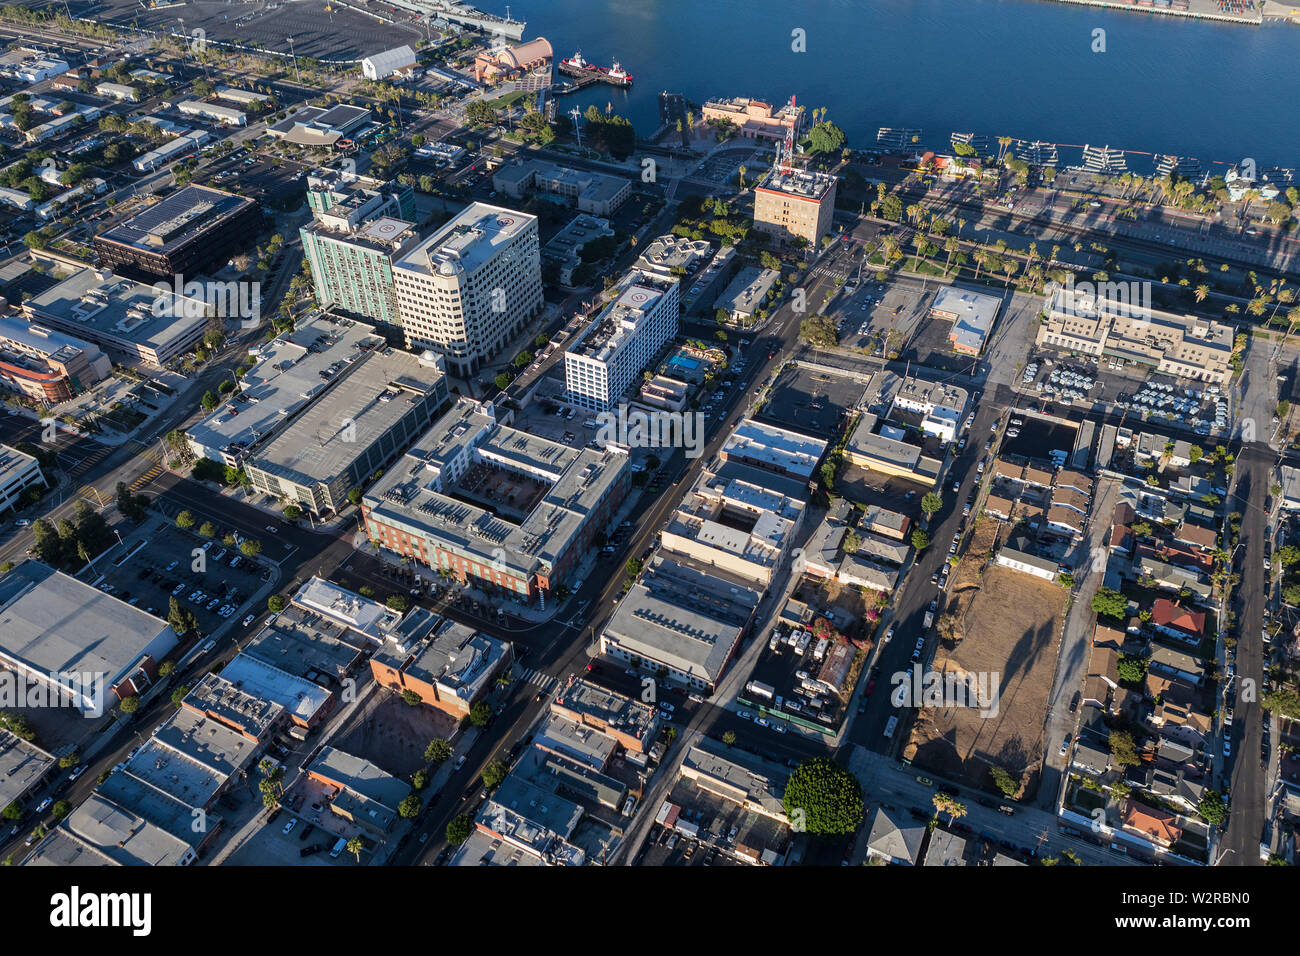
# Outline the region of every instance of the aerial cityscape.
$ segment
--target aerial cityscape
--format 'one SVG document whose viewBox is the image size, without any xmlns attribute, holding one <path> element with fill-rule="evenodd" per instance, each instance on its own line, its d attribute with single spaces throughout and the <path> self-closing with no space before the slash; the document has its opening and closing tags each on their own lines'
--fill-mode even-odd
<svg viewBox="0 0 1300 956">
<path fill-rule="evenodd" d="M 0 856 L 11 867 L 1126 867 L 1221 871 L 1300 864 L 1300 223 L 1294 51 L 1268 129 L 1251 114 L 1155 117 L 1140 140 L 1134 107 L 1022 75 L 1023 97 L 913 99 L 897 75 L 931 72 L 923 40 L 947 3 L 844 0 L 833 16 L 880 25 L 855 62 L 827 12 L 760 0 L 467 3 L 450 0 L 36 0 L 0 6 Z M 1290 52 L 1300 40 L 1300 4 L 1267 0 L 974 0 L 953 15 L 987 27 L 978 71 L 1020 54 L 987 38 L 1048 22 L 1070 81 L 1138 86 L 1136 42 L 1224 50 L 1214 78 L 1237 67 L 1242 36 Z M 53 925 L 88 925 L 74 885 Z M 973 62 L 937 82 L 979 87 Z M 1251 925 L 1228 906 L 1215 926 Z"/>
</svg>

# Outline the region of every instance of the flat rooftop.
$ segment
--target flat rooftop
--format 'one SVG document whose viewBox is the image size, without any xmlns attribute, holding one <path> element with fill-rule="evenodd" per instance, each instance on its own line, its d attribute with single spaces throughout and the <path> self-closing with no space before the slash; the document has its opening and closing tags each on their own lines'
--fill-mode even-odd
<svg viewBox="0 0 1300 956">
<path fill-rule="evenodd" d="M 605 628 L 604 637 L 630 653 L 640 653 L 653 661 L 668 664 L 687 674 L 713 684 L 718 679 L 742 629 L 747 625 L 760 599 L 759 591 L 734 584 L 685 563 L 657 555 L 629 593 L 621 601 Z"/>
<path fill-rule="evenodd" d="M 479 697 L 511 649 L 509 643 L 480 632 L 475 629 L 448 619 L 443 619 L 416 641 L 402 643 L 403 650 L 391 643 L 375 655 L 376 659 L 444 692 L 467 702 Z M 421 615 L 412 611 L 417 620 Z M 419 609 L 431 617 L 431 612 Z"/>
<path fill-rule="evenodd" d="M 237 655 L 224 667 L 219 676 L 246 693 L 280 707 L 296 720 L 304 724 L 311 723 L 330 702 L 332 695 L 329 690 L 294 674 L 271 665 L 251 655 L 241 653 Z"/>
<path fill-rule="evenodd" d="M 315 681 L 324 673 L 339 679 L 355 665 L 370 646 L 365 638 L 331 619 L 322 619 L 292 603 L 286 610 L 277 614 L 274 625 L 260 627 L 253 638 L 244 646 L 244 652 L 289 673 Z"/>
<path fill-rule="evenodd" d="M 555 694 L 553 705 L 588 718 L 602 725 L 639 740 L 645 740 L 658 723 L 655 707 L 573 675 Z"/>
<path fill-rule="evenodd" d="M 124 772 L 192 807 L 206 807 L 231 776 L 249 767 L 260 745 L 216 721 L 183 707 L 160 726 L 145 742 Z"/>
<path fill-rule="evenodd" d="M 747 417 L 738 423 L 723 445 L 721 455 L 746 459 L 762 466 L 806 480 L 811 477 L 827 445 L 827 441 L 757 421 Z"/>
<path fill-rule="evenodd" d="M 214 412 L 187 430 L 191 442 L 205 449 L 239 455 L 259 443 L 336 382 L 344 370 L 383 342 L 370 325 L 321 314 L 306 320 L 294 330 L 250 350 L 259 359 L 240 381 L 239 390 L 227 398 Z"/>
<path fill-rule="evenodd" d="M 527 575 L 545 561 L 555 568 L 564 549 L 628 464 L 626 454 L 615 450 L 576 449 L 497 423 L 492 405 L 462 399 L 424 434 L 369 490 L 364 501 L 377 520 L 432 537 L 467 554 L 482 555 Z M 465 498 L 445 473 L 465 456 L 543 481 L 550 487 L 520 522 L 503 518 Z"/>
<path fill-rule="evenodd" d="M 188 185 L 153 205 L 106 229 L 99 238 L 153 253 L 165 253 L 219 225 L 222 221 L 254 205 L 253 200 L 206 186 Z"/>
<path fill-rule="evenodd" d="M 0 487 L 4 487 L 30 469 L 36 462 L 35 457 L 18 450 L 8 445 L 0 444 Z"/>
<path fill-rule="evenodd" d="M 772 169 L 756 188 L 820 202 L 824 199 L 836 183 L 836 178 L 831 174 L 798 170 L 787 172 Z"/>
<path fill-rule="evenodd" d="M 620 293 L 597 317 L 590 325 L 587 332 L 568 347 L 567 352 L 600 361 L 608 361 L 622 349 L 638 332 L 644 319 L 655 310 L 659 302 L 677 283 L 677 279 L 665 277 L 635 269 L 625 274 L 619 283 Z"/>
<path fill-rule="evenodd" d="M 129 342 L 142 347 L 161 350 L 196 327 L 208 324 L 207 304 L 201 299 L 177 295 L 172 291 L 161 294 L 155 286 L 118 276 L 110 271 L 87 267 L 25 301 L 22 306 L 38 326 L 43 320 L 58 320 L 72 327 L 84 328 L 103 337 Z"/>
<path fill-rule="evenodd" d="M 190 844 L 95 791 L 69 814 L 23 865 L 44 866 L 180 866 L 192 851 Z"/>
<path fill-rule="evenodd" d="M 259 448 L 250 459 L 255 466 L 271 474 L 305 485 L 331 482 L 346 471 L 353 461 L 373 442 L 393 428 L 421 402 L 445 387 L 445 368 L 440 357 L 425 358 L 392 349 L 364 352 L 340 374 L 339 381 L 298 415 L 285 429 Z"/>
<path fill-rule="evenodd" d="M 751 755 L 726 746 L 707 737 L 702 737 L 688 749 L 681 766 L 680 775 L 693 780 L 707 790 L 739 804 L 759 807 L 768 815 L 784 819 L 785 815 L 783 800 L 784 789 L 790 774 L 789 768 L 755 755 Z"/>
<path fill-rule="evenodd" d="M 146 648 L 171 627 L 165 621 L 35 560 L 26 560 L 0 579 L 0 658 L 42 674 L 58 673 L 101 674 L 110 682 L 137 661 Z"/>
<path fill-rule="evenodd" d="M 411 785 L 387 773 L 371 762 L 331 746 L 321 749 L 320 754 L 308 769 L 312 773 L 331 781 L 351 792 L 395 812 L 400 803 L 411 791 Z"/>
<path fill-rule="evenodd" d="M 291 599 L 293 605 L 316 613 L 340 627 L 345 628 L 375 642 L 381 642 L 398 624 L 403 615 L 379 602 L 364 597 L 321 578 L 314 576 L 301 586 Z"/>
<path fill-rule="evenodd" d="M 530 228 L 536 228 L 536 217 L 518 211 L 474 201 L 432 235 L 405 253 L 394 263 L 394 267 L 427 275 L 453 276 L 459 273 L 471 274 Z"/>
<path fill-rule="evenodd" d="M 0 729 L 0 810 L 16 800 L 47 773 L 55 763 L 55 758 L 35 745 L 23 740 L 7 730 Z"/>
<path fill-rule="evenodd" d="M 238 677 L 228 678 L 223 669 L 222 673 L 209 672 L 203 676 L 184 699 L 183 705 L 208 716 L 223 724 L 237 728 L 255 738 L 263 739 L 283 720 L 284 708 L 280 703 L 267 699 L 254 687 L 245 687 Z"/>
</svg>

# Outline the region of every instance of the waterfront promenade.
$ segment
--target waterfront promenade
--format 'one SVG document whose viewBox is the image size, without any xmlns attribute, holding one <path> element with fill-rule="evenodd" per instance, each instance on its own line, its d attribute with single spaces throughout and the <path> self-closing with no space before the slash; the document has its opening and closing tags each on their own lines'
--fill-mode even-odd
<svg viewBox="0 0 1300 956">
<path fill-rule="evenodd" d="M 1140 13 L 1161 14 L 1196 19 L 1251 25 L 1260 25 L 1264 18 L 1264 0 L 1255 0 L 1253 9 L 1244 1 L 1220 4 L 1217 0 L 1168 0 L 1163 6 L 1152 0 L 1051 0 L 1054 2 L 1130 11 Z"/>
</svg>

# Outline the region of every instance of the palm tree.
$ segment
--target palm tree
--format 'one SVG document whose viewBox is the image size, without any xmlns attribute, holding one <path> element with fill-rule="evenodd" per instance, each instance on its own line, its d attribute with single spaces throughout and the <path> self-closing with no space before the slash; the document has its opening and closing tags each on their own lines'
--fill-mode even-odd
<svg viewBox="0 0 1300 956">
<path fill-rule="evenodd" d="M 1209 292 L 1209 287 L 1205 284 L 1200 284 L 1195 287 L 1194 294 L 1195 301 L 1199 304 L 1205 300 Z"/>
<path fill-rule="evenodd" d="M 363 842 L 359 836 L 354 836 L 346 843 L 345 847 L 348 852 L 353 853 L 359 864 L 360 858 L 360 854 L 364 846 Z"/>
<path fill-rule="evenodd" d="M 974 252 L 973 257 L 977 267 L 975 278 L 976 282 L 979 277 L 981 269 L 988 260 L 989 255 L 984 249 L 980 248 Z"/>
<path fill-rule="evenodd" d="M 1012 137 L 1008 136 L 999 136 L 997 139 L 999 146 L 998 160 L 1000 164 L 1003 160 L 1007 149 L 1012 141 Z"/>
<path fill-rule="evenodd" d="M 950 236 L 945 241 L 944 246 L 944 250 L 947 254 L 947 259 L 945 263 L 945 273 L 948 272 L 953 256 L 960 248 L 960 244 L 956 238 Z"/>
<path fill-rule="evenodd" d="M 747 170 L 746 166 L 744 164 L 740 164 L 738 168 L 739 178 L 739 187 L 742 191 L 745 188 L 744 181 Z"/>
</svg>

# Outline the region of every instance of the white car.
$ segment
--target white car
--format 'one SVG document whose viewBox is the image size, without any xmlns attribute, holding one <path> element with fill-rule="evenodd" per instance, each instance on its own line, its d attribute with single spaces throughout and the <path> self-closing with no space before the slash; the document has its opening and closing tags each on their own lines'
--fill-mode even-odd
<svg viewBox="0 0 1300 956">
<path fill-rule="evenodd" d="M 760 726 L 765 727 L 770 726 L 769 722 L 766 718 L 760 717 L 755 719 L 755 723 Z"/>
<path fill-rule="evenodd" d="M 1063 757 L 1067 754 L 1072 735 L 1067 734 L 1064 738 L 1061 744 L 1058 752 L 1059 756 Z"/>
<path fill-rule="evenodd" d="M 775 732 L 783 734 L 787 733 L 787 728 L 781 724 L 776 724 L 771 727 Z"/>
<path fill-rule="evenodd" d="M 286 823 L 282 830 L 282 834 L 288 835 L 296 826 L 298 822 L 298 818 L 293 818 L 287 823 Z"/>
<path fill-rule="evenodd" d="M 670 714 L 674 712 L 675 708 L 671 703 L 665 702 L 659 702 L 659 708 L 665 712 Z"/>
<path fill-rule="evenodd" d="M 44 812 L 53 802 L 51 797 L 47 797 L 39 803 L 35 809 L 35 813 L 39 814 Z"/>
<path fill-rule="evenodd" d="M 747 711 L 738 711 L 738 717 L 745 720 L 749 720 L 753 719 L 753 715 Z"/>
<path fill-rule="evenodd" d="M 256 616 L 252 614 L 248 614 L 243 620 L 241 626 L 246 627 L 252 623 L 255 617 Z"/>
</svg>

